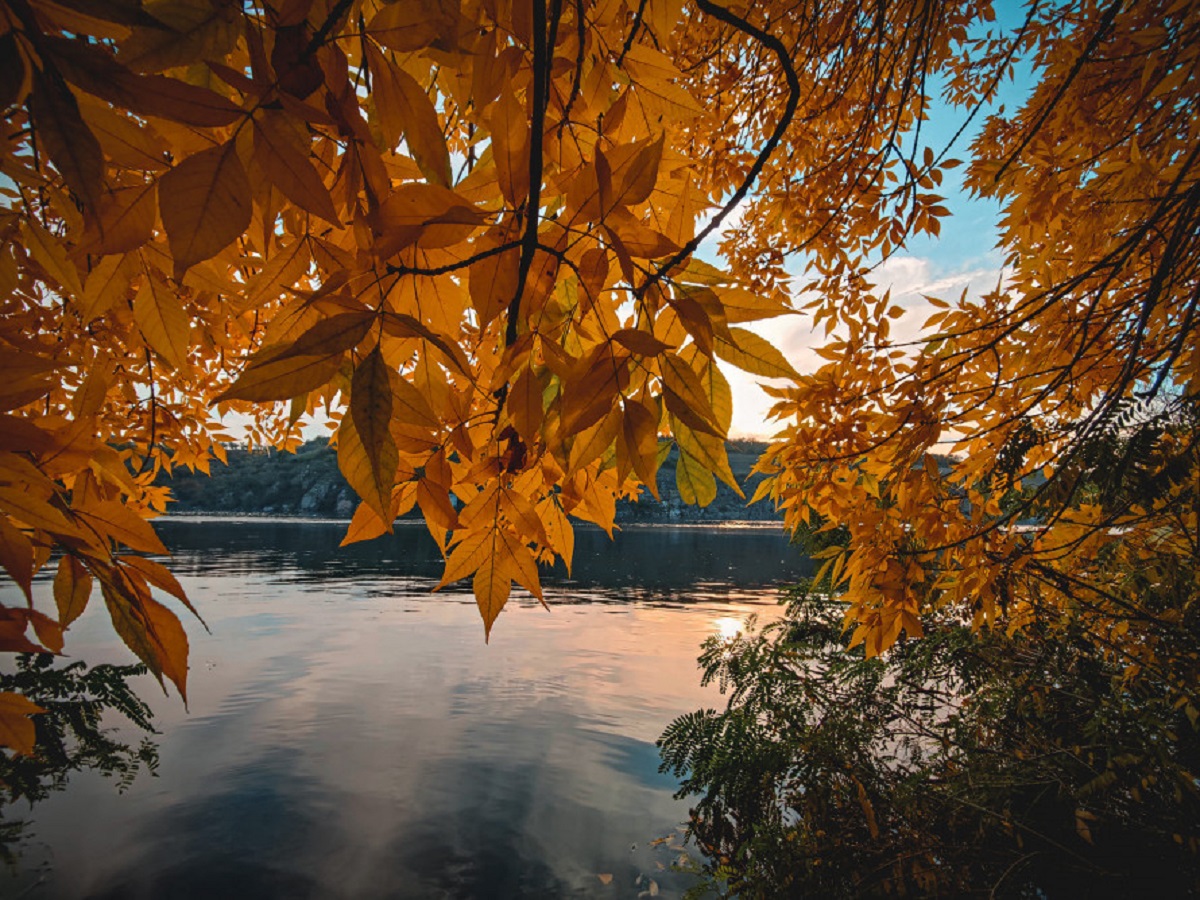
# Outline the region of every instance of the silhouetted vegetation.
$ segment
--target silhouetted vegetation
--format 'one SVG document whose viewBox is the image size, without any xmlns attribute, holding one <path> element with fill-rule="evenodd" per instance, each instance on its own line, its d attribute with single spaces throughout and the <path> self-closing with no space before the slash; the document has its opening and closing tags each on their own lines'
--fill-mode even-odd
<svg viewBox="0 0 1200 900">
<path fill-rule="evenodd" d="M 26 823 L 12 815 L 22 801 L 30 807 L 67 786 L 72 773 L 90 769 L 115 780 L 119 791 L 128 788 L 140 772 L 155 774 L 158 763 L 157 745 L 145 737 L 135 747 L 113 736 L 113 712 L 143 732 L 154 733 L 152 710 L 132 691 L 127 679 L 147 673 L 145 666 L 98 665 L 90 668 L 80 660 L 57 669 L 51 654 L 23 654 L 16 656 L 16 672 L 0 675 L 0 691 L 17 691 L 46 711 L 31 717 L 36 731 L 36 750 L 31 756 L 0 751 L 0 857 L 12 862 L 16 844 L 24 834 Z"/>
</svg>

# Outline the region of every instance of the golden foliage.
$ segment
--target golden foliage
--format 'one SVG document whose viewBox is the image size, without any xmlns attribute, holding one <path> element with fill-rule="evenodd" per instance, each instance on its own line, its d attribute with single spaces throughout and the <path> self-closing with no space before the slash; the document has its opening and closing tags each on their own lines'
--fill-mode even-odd
<svg viewBox="0 0 1200 900">
<path fill-rule="evenodd" d="M 0 192 L 0 564 L 28 596 L 32 575 L 59 549 L 55 618 L 7 609 L 0 650 L 41 648 L 80 614 L 98 581 L 117 631 L 154 672 L 185 690 L 187 642 L 175 614 L 151 597 L 151 587 L 187 601 L 164 567 L 117 551 L 165 553 L 148 522 L 167 502 L 154 476 L 221 456 L 223 414 L 247 416 L 250 441 L 291 448 L 310 413 L 332 410 L 341 469 L 362 499 L 345 542 L 375 537 L 415 503 L 447 558 L 443 585 L 470 577 L 488 630 L 515 583 L 541 598 L 537 563 L 572 558 L 572 518 L 612 529 L 616 500 L 654 487 L 666 441 L 678 442 L 680 491 L 694 503 L 711 501 L 717 477 L 734 485 L 723 443 L 731 420 L 731 390 L 715 360 L 785 383 L 776 414 L 792 421 L 760 465 L 791 526 L 818 521 L 851 531 L 831 570 L 849 589 L 849 620 L 873 653 L 886 649 L 929 604 L 964 603 L 989 622 L 1016 573 L 1112 542 L 1111 528 L 1152 529 L 1146 510 L 1107 517 L 1068 497 L 1031 544 L 998 508 L 997 460 L 1027 425 L 1034 431 L 1011 483 L 1062 461 L 1117 399 L 1148 381 L 1196 392 L 1195 295 L 1195 23 L 1186 3 L 1139 2 L 1124 8 L 1076 0 L 1035 12 L 1017 39 L 978 35 L 992 17 L 990 3 L 780 5 L 628 0 L 298 0 L 294 2 L 9 0 L 0 9 L 0 95 L 6 120 Z M 944 161 L 899 140 L 927 114 L 926 77 L 940 72 L 955 103 L 984 100 L 1015 54 L 1039 66 L 1039 91 L 1015 118 L 992 117 L 975 147 L 967 184 L 1004 202 L 1008 279 L 994 294 L 945 306 L 929 324 L 936 338 L 897 354 L 888 342 L 889 299 L 873 296 L 868 269 L 914 234 L 938 234 Z M 764 338 L 740 325 L 791 313 L 797 296 L 832 337 L 824 369 L 803 376 Z M 692 256 L 740 204 L 746 213 L 724 233 L 722 270 Z M 967 460 L 948 475 L 924 463 L 947 435 Z M 785 260 L 803 251 L 810 275 L 789 291 Z"/>
</svg>

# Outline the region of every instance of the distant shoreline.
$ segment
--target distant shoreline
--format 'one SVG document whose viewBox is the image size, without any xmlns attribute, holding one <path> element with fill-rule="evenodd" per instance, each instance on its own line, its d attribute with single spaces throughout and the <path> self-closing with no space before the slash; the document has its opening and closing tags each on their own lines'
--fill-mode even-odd
<svg viewBox="0 0 1200 900">
<path fill-rule="evenodd" d="M 254 512 L 230 513 L 183 510 L 164 514 L 154 519 L 154 523 L 169 522 L 187 522 L 201 524 L 242 523 L 284 524 L 349 525 L 350 518 Z M 750 530 L 783 530 L 783 522 L 778 520 L 746 520 L 671 521 L 634 521 L 615 524 L 614 531 L 639 531 L 659 528 L 721 530 L 725 529 Z M 424 521 L 419 518 L 396 519 L 392 527 L 425 527 Z M 581 520 L 573 523 L 577 528 L 603 529 L 593 523 Z"/>
</svg>

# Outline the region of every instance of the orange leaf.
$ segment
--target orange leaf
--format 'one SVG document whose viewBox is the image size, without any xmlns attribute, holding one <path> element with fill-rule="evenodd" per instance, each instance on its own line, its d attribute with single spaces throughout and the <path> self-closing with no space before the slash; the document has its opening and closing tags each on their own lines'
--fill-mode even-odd
<svg viewBox="0 0 1200 900">
<path fill-rule="evenodd" d="M 387 520 L 394 480 L 398 465 L 398 454 L 390 430 L 393 402 L 392 373 L 377 345 L 355 369 L 351 385 L 349 422 L 343 420 L 338 432 L 338 457 L 339 467 L 353 488 L 381 519 Z"/>
<path fill-rule="evenodd" d="M 674 348 L 670 345 L 661 341 L 648 332 L 637 329 L 621 329 L 612 334 L 612 338 L 633 352 L 643 356 L 655 356 Z"/>
<path fill-rule="evenodd" d="M 47 712 L 21 695 L 11 692 L 1 692 L 0 697 L 0 746 L 5 746 L 22 755 L 33 755 L 36 736 L 35 726 L 28 716 Z"/>
<path fill-rule="evenodd" d="M 98 255 L 127 253 L 141 246 L 151 239 L 157 215 L 156 194 L 156 181 L 138 185 L 119 188 L 100 195 L 94 215 L 95 232 L 85 244 L 87 251 Z"/>
<path fill-rule="evenodd" d="M 104 161 L 99 141 L 81 117 L 77 101 L 57 71 L 48 68 L 44 71 L 34 70 L 33 87 L 30 104 L 39 140 L 68 185 L 89 209 L 94 209 L 99 201 L 104 177 Z"/>
<path fill-rule="evenodd" d="M 34 557 L 33 545 L 27 536 L 4 518 L 0 516 L 0 564 L 13 580 L 22 590 L 28 602 L 32 602 L 31 592 Z"/>
<path fill-rule="evenodd" d="M 251 187 L 232 140 L 224 144 L 203 150 L 188 157 L 161 177 L 159 194 L 160 212 L 177 270 L 182 270 L 214 256 L 244 233 L 251 220 Z"/>
<path fill-rule="evenodd" d="M 523 203 L 529 192 L 529 173 L 530 131 L 528 114 L 523 105 L 517 99 L 510 83 L 506 80 L 502 85 L 498 101 L 493 105 L 488 121 L 492 141 L 491 145 L 497 176 L 502 193 L 511 206 L 516 207 Z"/>
<path fill-rule="evenodd" d="M 92 588 L 92 577 L 84 565 L 74 555 L 66 554 L 60 560 L 53 586 L 53 590 L 61 626 L 66 629 L 82 614 L 88 602 Z"/>
<path fill-rule="evenodd" d="M 186 633 L 177 617 L 166 607 L 149 597 L 148 590 L 129 573 L 117 570 L 115 579 L 102 581 L 103 594 L 108 608 L 114 629 L 128 647 L 142 660 L 161 683 L 164 676 L 174 683 L 186 703 L 186 685 L 189 647 Z"/>
<path fill-rule="evenodd" d="M 157 272 L 152 270 L 144 279 L 134 300 L 133 309 L 134 317 L 148 345 L 175 369 L 181 369 L 186 366 L 190 337 L 190 321 L 178 298 Z"/>
<path fill-rule="evenodd" d="M 102 536 L 118 541 L 134 550 L 164 555 L 169 555 L 169 551 L 161 542 L 150 523 L 118 500 L 101 500 L 89 503 L 81 507 L 77 501 L 76 514 Z"/>
<path fill-rule="evenodd" d="M 415 51 L 427 46 L 439 35 L 436 26 L 430 15 L 425 3 L 408 1 L 409 2 L 395 3 L 383 7 L 367 25 L 367 33 L 386 47 L 401 52 Z"/>
<path fill-rule="evenodd" d="M 335 225 L 341 224 L 328 190 L 309 158 L 307 132 L 302 126 L 297 127 L 287 114 L 268 110 L 254 120 L 254 159 L 267 177 L 289 199 L 305 210 Z"/>
<path fill-rule="evenodd" d="M 121 556 L 119 562 L 129 568 L 137 570 L 146 580 L 149 584 L 162 590 L 177 599 L 207 628 L 206 624 L 187 596 L 185 591 L 174 575 L 163 565 L 151 559 L 137 556 Z"/>
</svg>

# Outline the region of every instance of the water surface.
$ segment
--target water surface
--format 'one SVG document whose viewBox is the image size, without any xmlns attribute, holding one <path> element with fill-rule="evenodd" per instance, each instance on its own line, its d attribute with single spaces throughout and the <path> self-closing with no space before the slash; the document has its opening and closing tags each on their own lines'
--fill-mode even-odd
<svg viewBox="0 0 1200 900">
<path fill-rule="evenodd" d="M 809 568 L 779 530 L 759 527 L 633 527 L 610 540 L 598 530 L 579 530 L 574 569 L 542 573 L 550 612 L 518 590 L 484 644 L 482 624 L 466 584 L 430 595 L 442 568 L 439 553 L 421 524 L 399 526 L 396 535 L 338 550 L 345 524 L 280 520 L 162 520 L 158 530 L 175 555 L 171 564 L 213 632 L 191 621 L 190 711 L 147 679 L 138 689 L 159 716 L 160 771 L 119 796 L 107 780 L 85 773 L 25 816 L 32 822 L 19 873 L 0 876 L 0 893 L 33 897 L 397 897 L 504 898 L 679 896 L 692 879 L 671 869 L 682 853 L 674 837 L 687 813 L 672 779 L 659 773 L 655 739 L 674 716 L 721 700 L 714 690 L 700 688 L 695 658 L 704 637 L 733 629 L 751 613 L 774 614 L 777 587 L 792 582 Z M 103 604 L 95 603 L 69 633 L 68 649 L 90 663 L 131 661 L 104 618 Z M 41 581 L 37 602 L 50 605 L 49 582 Z"/>
</svg>

